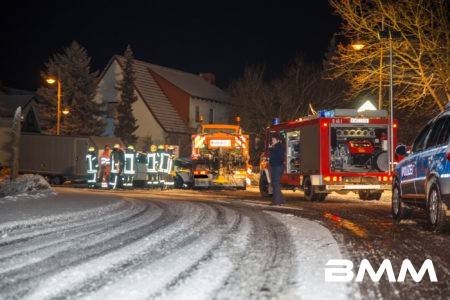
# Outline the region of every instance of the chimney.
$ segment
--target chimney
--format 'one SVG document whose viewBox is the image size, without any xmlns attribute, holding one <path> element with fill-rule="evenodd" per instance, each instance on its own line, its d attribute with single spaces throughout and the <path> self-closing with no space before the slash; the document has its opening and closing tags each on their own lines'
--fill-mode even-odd
<svg viewBox="0 0 450 300">
<path fill-rule="evenodd" d="M 212 73 L 200 73 L 199 75 L 206 81 L 209 83 L 214 85 L 215 83 L 215 75 Z"/>
</svg>

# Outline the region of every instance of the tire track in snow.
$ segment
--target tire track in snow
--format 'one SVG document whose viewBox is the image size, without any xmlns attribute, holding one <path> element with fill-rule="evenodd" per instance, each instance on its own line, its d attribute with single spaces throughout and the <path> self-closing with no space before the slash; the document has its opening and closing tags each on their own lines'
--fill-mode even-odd
<svg viewBox="0 0 450 300">
<path fill-rule="evenodd" d="M 73 244 L 84 245 L 86 247 L 93 242 L 92 236 L 96 236 L 95 243 L 105 241 L 125 233 L 132 229 L 142 227 L 145 223 L 150 221 L 147 216 L 138 216 L 147 210 L 147 206 L 141 203 L 131 205 L 128 209 L 115 214 L 105 216 L 104 218 L 93 220 L 76 222 L 67 226 L 59 226 L 59 231 L 48 234 L 41 234 L 40 230 L 35 233 L 33 238 L 29 237 L 26 243 L 8 245 L 5 252 L 0 257 L 0 274 L 16 270 L 31 264 L 36 264 L 63 251 L 67 251 L 73 248 Z M 124 229 L 122 223 L 127 222 L 131 223 Z M 147 219 L 143 224 L 141 219 Z M 41 231 L 47 231 L 46 229 Z"/>
<path fill-rule="evenodd" d="M 292 232 L 280 218 L 264 213 L 260 208 L 214 203 L 178 201 L 165 201 L 161 199 L 127 204 L 119 210 L 112 210 L 95 221 L 80 215 L 67 218 L 58 217 L 60 230 L 50 232 L 55 223 L 44 221 L 33 225 L 35 236 L 27 231 L 25 226 L 17 226 L 28 239 L 23 242 L 15 241 L 11 230 L 11 240 L 17 247 L 14 251 L 6 245 L 0 248 L 0 298 L 17 299 L 144 299 L 152 298 L 165 299 L 227 299 L 294 298 L 299 296 L 299 259 Z M 16 269 L 6 263 L 8 255 L 22 263 Z M 1 268 L 1 263 L 11 268 L 6 271 Z M 22 256 L 18 254 L 21 248 L 27 254 Z M 2 252 L 5 248 L 10 252 Z"/>
<path fill-rule="evenodd" d="M 64 241 L 63 239 L 57 239 L 57 235 L 67 235 L 71 234 L 76 236 L 77 231 L 82 232 L 94 231 L 97 227 L 102 227 L 106 224 L 113 224 L 119 220 L 125 220 L 131 218 L 146 209 L 146 205 L 139 203 L 130 203 L 122 202 L 128 205 L 114 205 L 118 209 L 110 210 L 103 210 L 97 213 L 94 218 L 91 210 L 85 211 L 78 213 L 78 218 L 71 221 L 68 218 L 64 223 L 52 224 L 50 228 L 48 222 L 42 223 L 40 227 L 36 225 L 29 227 L 25 231 L 23 225 L 20 230 L 12 230 L 1 240 L 0 245 L 2 251 L 0 254 L 0 261 L 10 258 L 16 254 L 20 253 L 22 254 L 26 251 L 39 250 L 37 249 L 47 247 L 54 243 Z M 71 214 L 72 220 L 75 214 Z M 32 223 L 36 223 L 35 219 Z M 47 220 L 50 218 L 44 218 Z M 59 215 L 57 218 L 60 219 Z"/>
<path fill-rule="evenodd" d="M 56 273 L 42 281 L 39 287 L 29 295 L 28 299 L 40 299 L 52 296 L 67 298 L 91 293 L 111 283 L 116 284 L 125 277 L 129 277 L 135 270 L 159 260 L 163 257 L 179 248 L 183 248 L 183 243 L 190 243 L 197 238 L 196 233 L 197 229 L 207 226 L 215 219 L 215 215 L 211 209 L 206 209 L 201 205 L 193 205 L 183 202 L 174 202 L 169 205 L 163 202 L 158 202 L 163 208 L 163 216 L 151 225 L 156 228 L 148 234 L 142 235 L 141 238 L 132 243 L 105 254 L 83 262 L 67 270 Z M 49 286 L 47 282 L 54 283 Z"/>
<path fill-rule="evenodd" d="M 36 285 L 36 278 L 41 279 L 58 272 L 65 268 L 69 268 L 91 257 L 101 256 L 108 252 L 125 245 L 139 238 L 143 235 L 150 234 L 152 229 L 147 225 L 161 218 L 161 211 L 157 208 L 149 215 L 149 207 L 154 207 L 153 204 L 144 204 L 145 209 L 132 217 L 127 216 L 126 220 L 120 218 L 111 223 L 104 224 L 99 222 L 99 231 L 92 233 L 88 233 L 75 238 L 70 235 L 63 234 L 55 237 L 57 246 L 51 245 L 48 247 L 40 249 L 39 253 L 44 253 L 47 257 L 40 259 L 36 253 L 30 252 L 30 264 L 23 267 L 17 270 L 1 273 L 0 290 L 4 294 L 11 294 L 15 298 L 20 298 Z"/>
</svg>

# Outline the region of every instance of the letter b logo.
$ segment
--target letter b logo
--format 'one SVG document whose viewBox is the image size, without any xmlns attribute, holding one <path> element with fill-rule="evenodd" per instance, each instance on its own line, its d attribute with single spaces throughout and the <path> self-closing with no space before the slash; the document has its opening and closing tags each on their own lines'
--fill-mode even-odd
<svg viewBox="0 0 450 300">
<path fill-rule="evenodd" d="M 352 280 L 354 275 L 353 270 L 352 272 L 353 264 L 351 261 L 343 259 L 332 259 L 327 262 L 325 270 L 325 282 L 348 282 Z"/>
</svg>

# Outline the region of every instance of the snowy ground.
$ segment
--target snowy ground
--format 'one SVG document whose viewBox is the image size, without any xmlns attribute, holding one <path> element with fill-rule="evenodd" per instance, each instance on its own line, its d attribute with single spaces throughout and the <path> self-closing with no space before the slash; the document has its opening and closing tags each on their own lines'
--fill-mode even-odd
<svg viewBox="0 0 450 300">
<path fill-rule="evenodd" d="M 53 191 L 49 184 L 42 176 L 33 174 L 26 174 L 18 176 L 16 180 L 12 182 L 6 181 L 0 181 L 0 201 L 15 201 L 22 198 L 39 198 L 47 196 L 53 192 Z"/>
<path fill-rule="evenodd" d="M 290 214 L 249 206 L 226 204 L 219 195 L 213 201 L 170 201 L 149 195 L 146 200 L 124 199 L 110 194 L 72 191 L 68 192 L 62 190 L 56 195 L 48 195 L 40 199 L 24 198 L 20 204 L 0 198 L 0 298 L 5 299 L 260 299 L 340 299 L 359 298 L 357 291 L 345 284 L 324 282 L 324 268 L 328 259 L 338 259 L 343 257 L 338 245 L 328 230 L 319 224 Z M 10 216 L 14 208 L 17 218 Z"/>
</svg>

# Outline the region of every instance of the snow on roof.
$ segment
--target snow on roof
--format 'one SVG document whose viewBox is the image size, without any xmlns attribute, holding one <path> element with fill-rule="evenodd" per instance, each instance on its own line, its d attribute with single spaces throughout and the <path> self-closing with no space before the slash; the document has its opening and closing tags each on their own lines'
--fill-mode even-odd
<svg viewBox="0 0 450 300">
<path fill-rule="evenodd" d="M 164 78 L 185 91 L 194 97 L 227 103 L 231 103 L 231 97 L 227 94 L 221 89 L 214 85 L 208 82 L 203 78 L 199 75 L 165 67 L 152 64 L 146 63 L 151 70 L 157 73 Z"/>
</svg>

